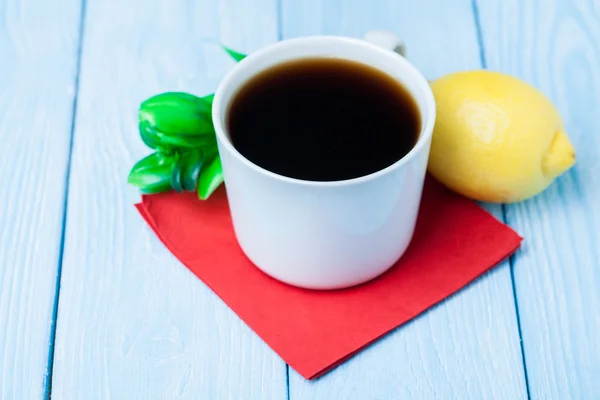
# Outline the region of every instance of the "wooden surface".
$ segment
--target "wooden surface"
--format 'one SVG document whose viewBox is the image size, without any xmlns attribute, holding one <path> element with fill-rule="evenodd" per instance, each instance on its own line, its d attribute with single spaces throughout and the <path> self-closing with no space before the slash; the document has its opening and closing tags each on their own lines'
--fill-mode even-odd
<svg viewBox="0 0 600 400">
<path fill-rule="evenodd" d="M 524 350 L 524 356 L 531 397 L 539 399 L 600 399 L 600 218 L 600 65 L 600 10 L 598 2 L 588 1 L 569 2 L 556 0 L 539 2 L 513 0 L 496 3 L 481 1 L 480 8 L 483 41 L 488 68 L 504 71 L 529 81 L 551 98 L 558 108 L 577 152 L 578 161 L 574 168 L 538 197 L 506 208 L 507 222 L 528 239 L 514 258 L 513 268 Z"/>
<path fill-rule="evenodd" d="M 600 7 L 592 1 L 459 0 L 443 1 L 382 0 L 376 8 L 370 0 L 204 0 L 200 1 L 134 0 L 55 0 L 0 0 L 0 257 L 0 399 L 69 399 L 491 399 L 600 399 L 600 223 L 600 118 Z M 213 92 L 233 63 L 218 47 L 219 41 L 247 54 L 277 40 L 322 33 L 360 37 L 370 29 L 390 29 L 407 41 L 408 57 L 429 80 L 453 71 L 485 67 L 513 74 L 538 87 L 556 103 L 577 151 L 578 165 L 538 197 L 518 204 L 486 207 L 499 219 L 504 219 L 526 239 L 521 250 L 511 259 L 446 301 L 388 335 L 320 379 L 308 382 L 287 366 L 205 286 L 165 249 L 132 207 L 140 195 L 124 182 L 132 164 L 149 152 L 139 139 L 136 122 L 138 104 L 150 95 L 168 90 L 182 90 L 201 95 Z"/>
<path fill-rule="evenodd" d="M 54 338 L 54 308 L 57 292 L 57 279 L 62 251 L 63 227 L 76 77 L 79 36 L 80 4 L 78 0 L 65 0 L 51 4 L 43 1 L 27 2 L 8 0 L 0 3 L 0 399 L 33 399 L 42 397 L 48 388 L 50 379 L 49 362 L 52 358 L 52 345 Z"/>
<path fill-rule="evenodd" d="M 152 399 L 175 398 L 238 399 L 243 398 L 280 399 L 286 396 L 286 365 L 207 288 L 174 258 L 148 229 L 133 206 L 138 199 L 136 191 L 124 182 L 134 162 L 149 152 L 140 140 L 137 131 L 137 108 L 140 102 L 155 93 L 171 90 L 184 90 L 202 95 L 213 91 L 233 63 L 215 44 L 217 40 L 237 37 L 232 45 L 251 51 L 277 39 L 276 3 L 268 0 L 259 3 L 241 2 L 192 2 L 89 0 L 86 8 L 77 113 L 75 126 L 68 208 L 52 382 L 53 399 L 83 398 L 88 399 L 129 398 Z M 264 21 L 259 29 L 243 23 L 253 12 Z"/>
</svg>

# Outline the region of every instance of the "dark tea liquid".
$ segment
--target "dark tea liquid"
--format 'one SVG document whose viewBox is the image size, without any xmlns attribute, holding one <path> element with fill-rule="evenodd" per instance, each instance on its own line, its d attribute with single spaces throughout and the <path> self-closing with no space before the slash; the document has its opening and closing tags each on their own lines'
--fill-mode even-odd
<svg viewBox="0 0 600 400">
<path fill-rule="evenodd" d="M 406 155 L 415 146 L 421 127 L 421 119 L 416 102 L 403 86 L 387 74 L 365 64 L 347 60 L 330 58 L 309 58 L 291 61 L 271 67 L 249 80 L 235 96 L 228 111 L 227 126 L 233 146 L 250 161 L 267 170 L 288 177 L 312 181 L 338 181 L 364 176 L 388 167 Z"/>
</svg>

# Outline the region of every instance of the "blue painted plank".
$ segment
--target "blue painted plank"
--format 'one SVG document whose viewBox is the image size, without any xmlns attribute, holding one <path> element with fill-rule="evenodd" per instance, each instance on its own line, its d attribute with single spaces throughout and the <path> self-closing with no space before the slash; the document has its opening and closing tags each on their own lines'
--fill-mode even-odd
<svg viewBox="0 0 600 400">
<path fill-rule="evenodd" d="M 439 398 L 479 399 L 490 398 L 517 399 L 527 397 L 509 265 L 505 263 L 455 296 L 392 333 L 328 374 L 313 382 L 306 381 L 294 371 L 290 371 L 290 399 L 372 399 Z M 284 0 L 282 6 L 282 25 L 284 38 L 323 33 L 360 37 L 370 29 L 388 29 L 403 37 L 407 44 L 407 58 L 417 66 L 429 80 L 450 72 L 480 67 L 479 51 L 471 2 L 467 0 L 435 1 L 386 0 L 375 3 L 368 0 L 310 0 L 304 1 Z M 489 210 L 501 219 L 501 209 L 497 206 L 488 206 Z"/>
<path fill-rule="evenodd" d="M 553 0 L 523 1 L 479 1 L 479 7 L 486 58 L 489 68 L 512 74 L 534 85 L 549 97 L 558 108 L 577 152 L 577 164 L 572 170 L 558 179 L 542 194 L 524 202 L 507 206 L 507 219 L 526 239 L 522 248 L 516 255 L 513 266 L 529 387 L 532 399 L 600 399 L 600 316 L 600 164 L 599 160 L 600 142 L 600 101 L 600 15 L 598 3 L 590 0 L 573 2 Z"/>
<path fill-rule="evenodd" d="M 131 165 L 150 152 L 142 143 L 137 130 L 137 109 L 141 101 L 154 94 L 169 90 L 181 90 L 201 95 L 213 92 L 224 75 L 235 63 L 216 45 L 219 40 L 243 52 L 249 52 L 277 39 L 277 6 L 273 0 L 243 1 L 235 0 L 171 1 L 149 0 L 88 0 L 84 31 L 83 53 L 75 130 L 65 248 L 56 338 L 52 396 L 57 399 L 95 398 L 140 399 L 284 399 L 286 395 L 286 366 L 220 299 L 170 254 L 145 224 L 132 205 L 140 199 L 136 189 L 125 184 Z"/>
<path fill-rule="evenodd" d="M 0 183 L 0 386 L 0 399 L 35 399 L 43 396 L 47 386 L 47 373 L 58 268 L 60 253 L 67 169 L 69 156 L 79 37 L 80 5 L 78 0 L 65 0 L 49 2 L 42 0 L 0 0 Z"/>
</svg>

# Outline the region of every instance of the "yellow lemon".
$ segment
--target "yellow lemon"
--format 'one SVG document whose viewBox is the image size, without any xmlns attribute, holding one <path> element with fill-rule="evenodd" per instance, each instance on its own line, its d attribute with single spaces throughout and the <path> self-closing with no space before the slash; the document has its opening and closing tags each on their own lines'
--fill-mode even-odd
<svg viewBox="0 0 600 400">
<path fill-rule="evenodd" d="M 477 70 L 449 74 L 430 83 L 436 100 L 437 116 L 432 141 L 428 169 L 431 174 L 450 189 L 473 199 L 488 202 L 515 202 L 534 196 L 548 187 L 553 180 L 571 167 L 575 162 L 575 151 L 563 127 L 563 123 L 556 108 L 544 95 L 532 86 L 512 76 L 487 70 Z"/>
</svg>

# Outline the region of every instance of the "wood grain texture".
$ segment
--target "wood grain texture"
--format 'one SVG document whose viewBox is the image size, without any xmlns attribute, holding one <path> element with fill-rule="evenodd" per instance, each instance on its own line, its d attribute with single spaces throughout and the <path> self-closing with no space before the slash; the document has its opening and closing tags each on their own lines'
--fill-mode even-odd
<svg viewBox="0 0 600 400">
<path fill-rule="evenodd" d="M 521 250 L 516 255 L 513 266 L 530 392 L 533 399 L 600 399 L 600 234 L 600 119 L 600 3 L 589 0 L 574 1 L 542 0 L 526 1 L 479 1 L 484 48 L 489 68 L 517 76 L 537 87 L 552 100 L 559 110 L 577 153 L 577 165 L 539 196 L 507 207 L 507 219 L 526 239 Z"/>
<path fill-rule="evenodd" d="M 80 13 L 79 0 L 65 0 L 50 2 L 39 0 L 0 0 L 0 183 L 0 370 L 0 400 L 42 398 L 45 390 L 62 231 L 65 192 L 76 76 Z"/>
<path fill-rule="evenodd" d="M 336 369 L 316 381 L 309 382 L 290 370 L 290 399 L 450 399 L 521 399 L 527 397 L 510 272 L 508 263 L 504 263 L 450 299 L 390 334 Z M 370 0 L 341 1 L 315 0 L 304 1 L 284 0 L 282 7 L 282 26 L 284 38 L 323 33 L 360 37 L 370 29 L 386 29 L 395 32 L 407 42 L 407 58 L 416 65 L 429 80 L 453 71 L 480 67 L 479 52 L 471 3 L 465 0 L 442 2 L 432 0 L 419 2 L 391 0 L 378 2 L 376 8 Z M 499 219 L 502 213 L 500 207 L 488 207 Z"/>
<path fill-rule="evenodd" d="M 85 21 L 82 63 L 75 130 L 65 248 L 57 326 L 52 393 L 52 399 L 282 399 L 286 397 L 286 366 L 221 300 L 171 255 L 144 223 L 133 205 L 140 198 L 136 189 L 125 184 L 128 173 L 134 162 L 150 152 L 142 143 L 137 130 L 137 109 L 141 101 L 152 95 L 169 90 L 180 90 L 202 95 L 214 92 L 223 75 L 235 64 L 218 45 L 219 40 L 243 52 L 249 52 L 277 39 L 276 3 L 270 0 L 249 1 L 227 0 L 181 1 L 163 0 L 88 0 Z"/>
</svg>

